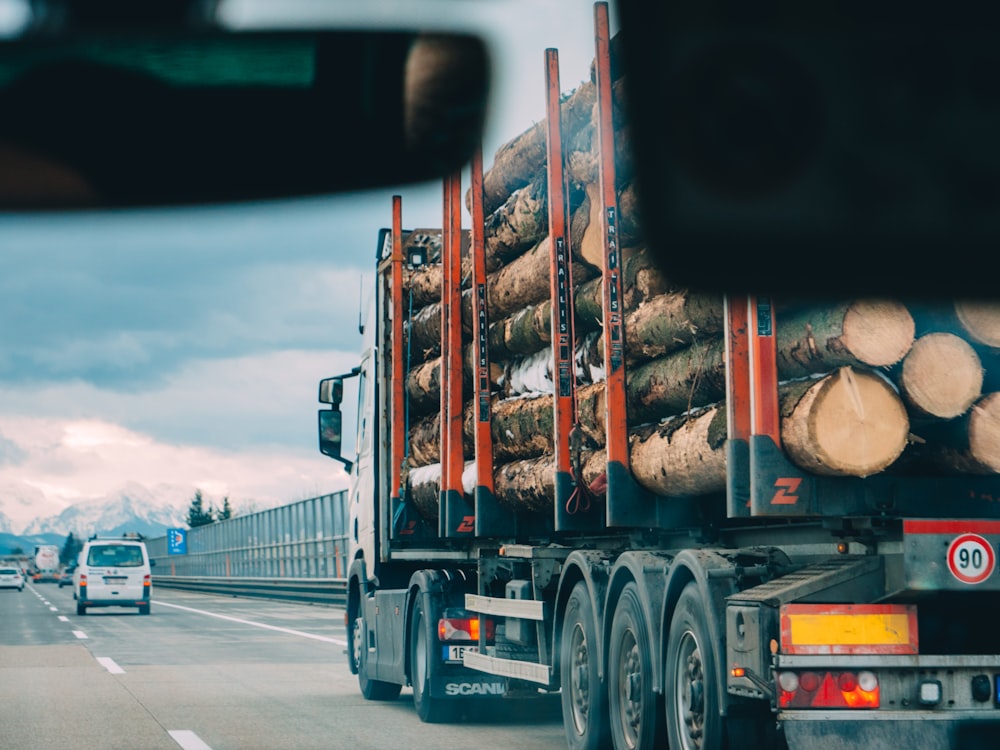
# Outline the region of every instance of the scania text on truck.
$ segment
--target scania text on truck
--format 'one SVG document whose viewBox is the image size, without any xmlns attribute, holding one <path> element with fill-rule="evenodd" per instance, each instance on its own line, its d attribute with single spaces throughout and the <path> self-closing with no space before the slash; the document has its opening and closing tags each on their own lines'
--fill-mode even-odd
<svg viewBox="0 0 1000 750">
<path fill-rule="evenodd" d="M 714 296 L 672 286 L 643 253 L 644 236 L 657 231 L 656 216 L 636 217 L 625 133 L 621 130 L 605 4 L 596 3 L 593 77 L 568 95 L 560 90 L 557 50 L 545 50 L 547 117 L 500 149 L 488 172 L 476 154 L 464 197 L 459 174 L 445 181 L 441 230 L 403 229 L 401 196 L 393 199 L 391 224 L 377 238 L 375 287 L 358 367 L 320 383 L 320 450 L 344 463 L 349 473 L 351 547 L 347 611 L 350 663 L 365 698 L 386 701 L 412 685 L 415 708 L 423 721 L 455 720 L 473 703 L 558 692 L 569 748 L 719 750 L 723 748 L 996 747 L 1000 719 L 1000 667 L 994 618 L 1000 602 L 1000 456 L 996 310 L 963 301 L 934 310 L 895 299 L 791 300 L 761 294 Z M 341 456 L 344 380 L 358 385 L 356 456 Z"/>
</svg>

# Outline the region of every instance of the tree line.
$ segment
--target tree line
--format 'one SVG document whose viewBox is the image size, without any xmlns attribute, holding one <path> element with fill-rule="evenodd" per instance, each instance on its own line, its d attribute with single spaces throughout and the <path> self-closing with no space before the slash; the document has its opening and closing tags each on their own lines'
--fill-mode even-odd
<svg viewBox="0 0 1000 750">
<path fill-rule="evenodd" d="M 197 489 L 188 509 L 185 521 L 190 528 L 206 525 L 231 518 L 233 513 L 228 496 L 224 497 L 221 508 L 215 509 L 211 503 L 206 506 L 201 490 Z"/>
</svg>

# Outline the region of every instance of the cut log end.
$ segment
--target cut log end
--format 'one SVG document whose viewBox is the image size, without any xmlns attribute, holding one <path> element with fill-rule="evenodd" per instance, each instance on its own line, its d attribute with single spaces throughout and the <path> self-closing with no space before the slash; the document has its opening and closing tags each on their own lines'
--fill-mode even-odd
<svg viewBox="0 0 1000 750">
<path fill-rule="evenodd" d="M 984 374 L 980 359 L 970 344 L 959 336 L 944 331 L 924 335 L 917 339 L 903 361 L 899 383 L 905 399 L 918 416 L 950 419 L 964 414 L 981 394 Z"/>
<path fill-rule="evenodd" d="M 976 342 L 992 348 L 1000 348 L 1000 304 L 993 302 L 971 301 L 959 301 L 954 304 L 956 316 L 969 336 Z"/>
<path fill-rule="evenodd" d="M 874 373 L 846 367 L 818 380 L 799 399 L 782 424 L 782 439 L 790 456 L 799 466 L 823 475 L 867 477 L 885 469 L 901 455 L 905 447 L 909 431 L 909 419 L 901 398 L 887 381 Z"/>
<path fill-rule="evenodd" d="M 901 303 L 891 300 L 859 300 L 849 306 L 844 316 L 843 331 L 843 344 L 860 362 L 872 367 L 888 366 L 899 362 L 907 353 L 913 344 L 915 333 L 915 323 L 908 309 Z"/>
</svg>

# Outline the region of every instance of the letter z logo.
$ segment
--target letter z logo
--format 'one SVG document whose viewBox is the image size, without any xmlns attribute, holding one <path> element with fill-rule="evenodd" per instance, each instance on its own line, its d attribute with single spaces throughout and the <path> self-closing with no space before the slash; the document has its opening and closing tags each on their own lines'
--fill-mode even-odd
<svg viewBox="0 0 1000 750">
<path fill-rule="evenodd" d="M 474 526 L 475 516 L 464 516 L 462 521 L 455 529 L 456 533 L 474 533 Z"/>
<path fill-rule="evenodd" d="M 779 478 L 774 482 L 774 486 L 777 490 L 770 502 L 773 505 L 789 505 L 796 504 L 799 500 L 799 496 L 796 494 L 803 478 L 791 477 L 786 478 Z"/>
</svg>

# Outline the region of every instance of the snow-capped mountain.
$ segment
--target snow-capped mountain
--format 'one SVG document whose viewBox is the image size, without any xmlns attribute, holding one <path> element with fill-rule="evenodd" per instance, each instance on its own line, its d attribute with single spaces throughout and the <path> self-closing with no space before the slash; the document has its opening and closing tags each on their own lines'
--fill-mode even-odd
<svg viewBox="0 0 1000 750">
<path fill-rule="evenodd" d="M 36 519 L 23 528 L 22 535 L 53 533 L 65 535 L 71 532 L 81 538 L 86 538 L 96 533 L 102 535 L 116 535 L 127 532 L 137 532 L 147 536 L 159 536 L 164 534 L 167 528 L 184 525 L 184 518 L 193 496 L 193 490 L 169 487 L 159 487 L 155 492 L 140 484 L 132 482 L 106 497 L 75 504 L 66 508 L 56 515 Z"/>
</svg>

